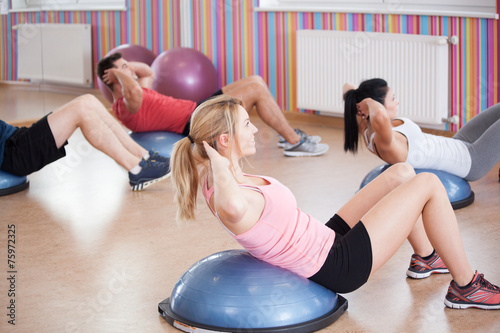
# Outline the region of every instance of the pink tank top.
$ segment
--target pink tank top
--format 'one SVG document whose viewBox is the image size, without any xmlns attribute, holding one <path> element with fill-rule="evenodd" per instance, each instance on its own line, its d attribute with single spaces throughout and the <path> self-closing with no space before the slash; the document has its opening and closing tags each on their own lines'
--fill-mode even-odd
<svg viewBox="0 0 500 333">
<path fill-rule="evenodd" d="M 134 114 L 129 113 L 125 105 L 123 96 L 113 103 L 112 108 L 115 115 L 127 128 L 135 132 L 160 131 L 168 131 L 178 133 L 182 133 L 192 113 L 196 107 L 196 103 L 192 101 L 188 100 L 177 99 L 172 97 L 161 94 L 151 89 L 143 88 L 143 98 L 141 106 L 138 112 Z"/>
<path fill-rule="evenodd" d="M 260 218 L 251 229 L 242 234 L 236 235 L 229 232 L 236 240 L 240 244 L 256 258 L 289 270 L 307 278 L 317 273 L 324 263 L 333 244 L 336 234 L 324 224 L 298 209 L 295 197 L 289 189 L 274 178 L 261 176 L 255 176 L 266 180 L 269 184 L 261 186 L 239 184 L 242 186 L 259 192 L 264 196 L 265 206 Z M 205 181 L 203 188 L 203 193 L 209 207 L 218 218 L 217 213 L 210 205 L 210 198 L 213 194 L 215 188 L 208 189 Z"/>
</svg>

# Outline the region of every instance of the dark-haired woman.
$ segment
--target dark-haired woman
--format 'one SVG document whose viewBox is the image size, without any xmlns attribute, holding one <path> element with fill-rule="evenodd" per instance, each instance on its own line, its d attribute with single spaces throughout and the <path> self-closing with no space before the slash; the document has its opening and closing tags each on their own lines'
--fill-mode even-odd
<svg viewBox="0 0 500 333">
<path fill-rule="evenodd" d="M 363 138 L 367 148 L 386 162 L 390 164 L 401 162 L 407 162 L 415 168 L 424 168 L 445 171 L 471 181 L 479 179 L 492 169 L 500 159 L 500 150 L 498 146 L 500 142 L 500 104 L 495 105 L 483 111 L 472 119 L 451 138 L 423 133 L 419 126 L 409 119 L 402 117 L 397 117 L 399 103 L 395 97 L 394 93 L 385 80 L 377 78 L 363 81 L 357 89 L 351 84 L 345 84 L 344 89 L 345 111 L 344 109 L 345 135 L 344 150 L 357 153 L 359 136 Z"/>
</svg>

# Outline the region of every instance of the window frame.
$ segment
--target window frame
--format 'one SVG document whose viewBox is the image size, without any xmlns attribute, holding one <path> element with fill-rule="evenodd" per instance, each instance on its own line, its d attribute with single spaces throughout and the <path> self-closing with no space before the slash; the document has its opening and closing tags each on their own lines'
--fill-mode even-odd
<svg viewBox="0 0 500 333">
<path fill-rule="evenodd" d="M 127 11 L 126 0 L 101 0 L 103 1 L 95 0 L 11 0 L 11 4 L 9 12 L 30 12 L 53 11 Z"/>
<path fill-rule="evenodd" d="M 415 15 L 442 16 L 487 18 L 498 19 L 498 15 L 495 0 L 441 0 L 437 1 L 427 0 L 367 0 L 359 1 L 337 0 L 316 0 L 312 1 L 288 0 L 260 0 L 258 5 L 254 10 L 262 12 L 326 12 L 349 13 L 378 14 Z"/>
</svg>

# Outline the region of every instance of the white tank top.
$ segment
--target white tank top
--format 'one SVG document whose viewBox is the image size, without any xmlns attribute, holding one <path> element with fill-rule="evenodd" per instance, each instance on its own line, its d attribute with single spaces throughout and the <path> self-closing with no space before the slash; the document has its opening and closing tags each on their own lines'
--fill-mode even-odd
<svg viewBox="0 0 500 333">
<path fill-rule="evenodd" d="M 468 175 L 471 167 L 471 159 L 470 154 L 466 146 L 462 141 L 451 138 L 423 133 L 419 126 L 409 119 L 401 117 L 396 119 L 403 121 L 402 125 L 393 128 L 393 130 L 402 134 L 407 138 L 408 144 L 408 154 L 406 162 L 416 168 L 422 168 L 440 170 L 454 174 L 462 178 Z"/>
</svg>

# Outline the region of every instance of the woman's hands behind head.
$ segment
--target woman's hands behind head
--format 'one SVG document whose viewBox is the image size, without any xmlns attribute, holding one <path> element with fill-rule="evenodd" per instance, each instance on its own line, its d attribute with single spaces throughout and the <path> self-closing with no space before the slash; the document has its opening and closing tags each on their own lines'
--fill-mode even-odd
<svg viewBox="0 0 500 333">
<path fill-rule="evenodd" d="M 350 90 L 355 90 L 356 88 L 352 83 L 346 82 L 343 86 L 343 90 L 342 95 L 344 99 L 345 94 Z"/>
<path fill-rule="evenodd" d="M 370 105 L 372 102 L 376 102 L 373 99 L 369 98 L 365 98 L 360 102 L 356 104 L 357 111 L 357 115 L 361 117 L 363 119 L 368 119 L 370 115 Z"/>
<path fill-rule="evenodd" d="M 387 112 L 385 108 L 382 104 L 371 98 L 366 98 L 361 101 L 362 102 L 357 103 L 357 115 L 361 117 L 363 119 L 367 119 L 367 121 L 370 117 L 372 118 L 377 115 L 380 114 L 387 114 Z"/>
<path fill-rule="evenodd" d="M 229 160 L 227 158 L 220 155 L 219 152 L 212 147 L 205 141 L 203 141 L 203 145 L 210 161 L 211 167 L 212 165 L 212 169 L 217 168 L 229 168 L 230 164 Z"/>
</svg>

